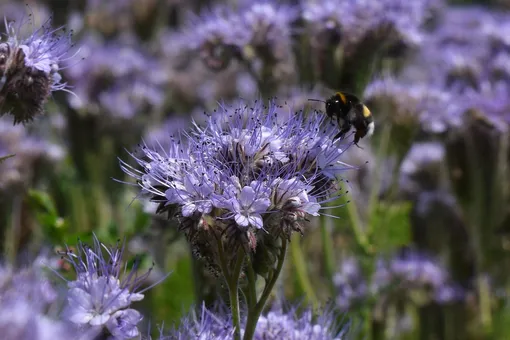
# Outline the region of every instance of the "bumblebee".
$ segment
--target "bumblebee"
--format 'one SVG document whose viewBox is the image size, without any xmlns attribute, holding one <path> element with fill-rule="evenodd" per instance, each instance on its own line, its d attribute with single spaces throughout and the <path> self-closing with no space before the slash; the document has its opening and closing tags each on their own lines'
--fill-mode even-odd
<svg viewBox="0 0 510 340">
<path fill-rule="evenodd" d="M 354 143 L 357 147 L 360 139 L 368 135 L 369 136 L 373 134 L 375 126 L 372 114 L 368 107 L 361 102 L 358 97 L 352 94 L 344 92 L 337 92 L 325 101 L 325 107 L 327 116 L 332 119 L 336 118 L 338 126 L 340 130 L 334 138 L 335 139 L 343 137 L 353 126 L 355 130 Z M 310 99 L 317 102 L 319 100 Z"/>
</svg>

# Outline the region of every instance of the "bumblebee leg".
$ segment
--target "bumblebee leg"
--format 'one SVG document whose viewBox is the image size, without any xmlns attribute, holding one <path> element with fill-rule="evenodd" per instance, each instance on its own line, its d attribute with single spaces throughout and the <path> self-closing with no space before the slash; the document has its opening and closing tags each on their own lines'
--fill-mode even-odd
<svg viewBox="0 0 510 340">
<path fill-rule="evenodd" d="M 358 148 L 363 149 L 365 148 L 360 147 L 358 144 L 358 143 L 361 138 L 361 132 L 360 134 L 358 129 L 355 134 L 354 143 Z"/>
<path fill-rule="evenodd" d="M 351 126 L 348 124 L 344 124 L 340 125 L 339 123 L 340 132 L 337 133 L 333 139 L 335 140 L 343 136 L 350 130 Z"/>
</svg>

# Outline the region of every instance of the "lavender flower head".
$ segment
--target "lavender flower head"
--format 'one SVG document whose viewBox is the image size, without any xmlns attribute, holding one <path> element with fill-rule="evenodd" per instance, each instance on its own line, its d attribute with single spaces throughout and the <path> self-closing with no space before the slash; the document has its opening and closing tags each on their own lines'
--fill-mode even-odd
<svg viewBox="0 0 510 340">
<path fill-rule="evenodd" d="M 382 1 L 363 1 L 349 0 L 345 1 L 325 0 L 317 1 L 303 0 L 303 18 L 312 31 L 313 36 L 320 41 L 331 42 L 331 39 L 341 41 L 345 47 L 355 46 L 369 34 L 380 32 L 387 32 L 387 29 L 391 29 L 393 34 L 376 35 L 388 39 L 396 36 L 407 45 L 413 45 L 420 44 L 422 39 L 421 27 L 431 14 L 439 5 L 440 1 L 421 0 L 417 1 L 388 0 Z"/>
<path fill-rule="evenodd" d="M 386 110 L 387 117 L 400 125 L 404 125 L 410 127 L 417 125 L 425 132 L 432 134 L 440 134 L 455 130 L 462 126 L 465 111 L 467 110 L 466 103 L 461 95 L 443 87 L 442 84 L 433 83 L 429 84 L 417 84 L 407 81 L 386 77 L 375 80 L 366 87 L 364 95 L 365 101 L 371 105 L 379 108 L 383 111 Z"/>
<path fill-rule="evenodd" d="M 34 169 L 36 163 L 39 170 L 44 167 L 51 166 L 55 169 L 54 165 L 64 157 L 65 153 L 62 147 L 32 134 L 32 136 L 22 125 L 12 126 L 12 123 L 4 117 L 0 119 L 0 157 L 4 157 L 10 155 L 15 155 L 0 162 L 0 196 L 6 194 L 12 199 L 12 193 L 19 191 L 21 192 L 36 180 Z"/>
<path fill-rule="evenodd" d="M 107 114 L 116 122 L 131 119 L 141 112 L 151 112 L 160 109 L 164 101 L 164 93 L 163 88 L 167 75 L 158 61 L 139 51 L 134 45 L 140 43 L 136 41 L 115 41 L 104 43 L 97 36 L 89 35 L 82 39 L 80 53 L 85 59 L 74 67 L 68 68 L 67 74 L 73 84 L 76 95 L 69 96 L 69 101 L 72 108 L 94 115 Z"/>
<path fill-rule="evenodd" d="M 425 294 L 427 301 L 430 300 L 440 303 L 449 303 L 459 300 L 463 295 L 459 287 L 453 283 L 449 274 L 446 268 L 429 256 L 416 252 L 406 251 L 388 261 L 380 259 L 372 280 L 372 289 L 376 294 L 381 292 L 390 290 L 397 291 L 411 298 L 414 291 L 421 291 Z"/>
<path fill-rule="evenodd" d="M 299 315 L 296 309 L 292 308 L 288 311 L 278 308 L 272 308 L 266 315 L 262 315 L 258 321 L 253 339 L 258 340 L 274 339 L 311 340 L 341 340 L 346 338 L 347 329 L 343 329 L 338 333 L 338 326 L 334 320 L 333 315 L 329 312 L 322 313 L 318 320 L 313 321 L 313 314 L 311 310 L 307 310 Z"/>
<path fill-rule="evenodd" d="M 214 70 L 224 70 L 234 58 L 252 61 L 256 58 L 273 62 L 290 58 L 289 53 L 291 42 L 291 24 L 298 18 L 299 14 L 297 7 L 282 5 L 277 5 L 269 1 L 261 1 L 255 2 L 247 1 L 241 3 L 241 8 L 238 12 L 220 5 L 212 10 L 190 18 L 189 23 L 182 33 L 182 40 L 189 49 L 199 51 L 202 59 L 208 67 Z"/>
<path fill-rule="evenodd" d="M 191 132 L 184 133 L 167 149 L 141 145 L 140 156 L 132 155 L 141 167 L 141 171 L 121 161 L 121 167 L 129 175 L 137 179 L 142 195 L 159 204 L 158 213 L 168 212 L 171 217 L 176 216 L 180 223 L 180 230 L 184 232 L 199 256 L 210 260 L 212 266 L 218 266 L 216 250 L 209 241 L 224 237 L 229 252 L 236 252 L 237 246 L 243 246 L 247 253 L 255 252 L 259 236 L 288 239 L 293 231 L 304 232 L 303 224 L 309 217 L 318 215 L 322 204 L 338 197 L 339 193 L 337 176 L 351 167 L 341 161 L 344 150 L 340 140 L 332 140 L 338 130 L 328 122 L 325 113 L 310 113 L 307 117 L 302 111 L 290 116 L 282 106 L 277 106 L 272 100 L 267 107 L 260 101 L 247 104 L 241 102 L 238 107 L 220 106 L 217 113 L 209 118 L 205 127 L 194 126 Z M 280 119 L 281 115 L 291 118 Z"/>
<path fill-rule="evenodd" d="M 463 293 L 459 286 L 453 282 L 446 268 L 432 258 L 421 253 L 413 251 L 405 251 L 388 259 L 380 257 L 376 262 L 375 270 L 371 275 L 363 272 L 359 262 L 354 258 L 349 258 L 344 261 L 334 278 L 334 282 L 338 293 L 336 300 L 337 305 L 341 310 L 346 311 L 359 304 L 367 303 L 373 300 L 385 304 L 396 299 L 403 299 L 420 303 L 428 303 L 432 301 L 442 304 L 446 304 L 457 301 L 463 297 Z M 417 296 L 424 297 L 418 301 L 413 301 Z M 413 294 L 417 292 L 421 294 Z"/>
<path fill-rule="evenodd" d="M 133 302 L 142 300 L 144 297 L 143 292 L 151 288 L 141 289 L 143 282 L 149 275 L 152 268 L 142 275 L 138 275 L 139 260 L 135 261 L 130 271 L 122 261 L 124 246 L 119 244 L 114 247 L 108 247 L 102 243 L 94 236 L 93 247 L 79 242 L 77 255 L 70 249 L 62 253 L 63 258 L 73 265 L 77 275 L 75 281 L 68 281 L 68 289 L 67 304 L 63 314 L 65 318 L 73 323 L 86 329 L 97 329 L 118 339 L 129 339 L 139 335 L 137 324 L 141 321 L 142 317 L 138 311 L 129 307 Z"/>
<path fill-rule="evenodd" d="M 21 269 L 16 269 L 9 266 L 0 265 L 0 331 L 4 340 L 48 340 L 53 339 L 62 340 L 71 338 L 88 340 L 92 337 L 81 337 L 71 325 L 59 320 L 50 312 L 57 307 L 58 292 L 44 274 L 40 261 L 36 261 L 29 267 Z"/>
<path fill-rule="evenodd" d="M 6 31 L 6 40 L 0 43 L 0 115 L 11 114 L 14 118 L 14 123 L 25 123 L 31 120 L 37 115 L 42 113 L 44 104 L 53 91 L 66 90 L 67 84 L 62 82 L 60 73 L 62 61 L 69 59 L 68 53 L 71 47 L 72 32 L 67 32 L 62 27 L 55 29 L 51 27 L 51 17 L 41 27 L 33 30 L 30 36 L 23 38 L 21 34 L 21 28 L 28 23 L 24 20 L 19 24 L 5 21 Z M 32 23 L 30 17 L 28 24 Z"/>
<path fill-rule="evenodd" d="M 253 340 L 275 340 L 279 339 L 300 340 L 337 340 L 346 339 L 348 328 L 339 329 L 337 322 L 334 320 L 334 316 L 330 311 L 326 311 L 316 320 L 312 319 L 313 314 L 311 310 L 306 310 L 302 313 L 298 313 L 297 308 L 292 307 L 287 310 L 273 306 L 268 312 L 259 318 Z M 195 339 L 206 340 L 229 340 L 233 339 L 233 328 L 230 319 L 226 310 L 217 306 L 209 310 L 203 305 L 198 313 L 193 313 L 188 317 L 183 319 L 179 328 L 172 331 L 166 336 L 161 335 L 160 340 L 170 339 L 175 340 Z"/>
</svg>

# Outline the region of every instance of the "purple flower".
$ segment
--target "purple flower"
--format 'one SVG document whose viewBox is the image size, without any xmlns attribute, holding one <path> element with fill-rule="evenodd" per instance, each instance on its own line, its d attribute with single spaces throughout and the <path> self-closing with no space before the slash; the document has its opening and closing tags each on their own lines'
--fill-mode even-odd
<svg viewBox="0 0 510 340">
<path fill-rule="evenodd" d="M 355 258 L 348 258 L 343 260 L 339 269 L 339 270 L 332 279 L 336 288 L 337 294 L 335 301 L 337 308 L 342 311 L 348 311 L 354 304 L 362 302 L 364 300 L 368 299 L 369 295 L 369 286 L 366 277 L 364 277 L 358 262 Z"/>
<path fill-rule="evenodd" d="M 68 55 L 70 50 L 72 33 L 67 33 L 64 28 L 51 28 L 51 17 L 40 28 L 33 30 L 28 37 L 21 37 L 21 25 L 6 21 L 7 40 L 0 43 L 0 114 L 11 114 L 14 118 L 14 123 L 24 123 L 30 121 L 38 114 L 42 113 L 44 104 L 52 92 L 67 89 L 67 84 L 62 82 L 59 72 L 63 62 L 73 58 Z"/>
<path fill-rule="evenodd" d="M 84 332 L 80 334 L 73 326 L 57 318 L 51 311 L 58 309 L 58 291 L 44 275 L 42 263 L 45 259 L 40 258 L 27 268 L 17 269 L 7 266 L 0 266 L 0 330 L 3 339 L 30 340 L 48 340 L 53 339 L 62 340 L 71 338 L 87 340 L 92 338 L 95 334 Z"/>
<path fill-rule="evenodd" d="M 194 310 L 187 316 L 180 321 L 180 327 L 171 331 L 165 336 L 161 330 L 159 340 L 183 340 L 187 339 L 208 340 L 219 340 L 232 339 L 234 331 L 233 330 L 230 318 L 224 306 L 216 306 L 210 310 L 205 307 L 204 303 L 198 311 Z"/>
<path fill-rule="evenodd" d="M 249 186 L 244 186 L 243 188 L 239 188 L 239 182 L 236 176 L 232 180 L 236 184 L 230 184 L 226 189 L 223 196 L 217 196 L 217 206 L 229 209 L 233 213 L 225 215 L 225 218 L 229 218 L 233 217 L 238 226 L 243 227 L 253 226 L 258 229 L 263 229 L 263 220 L 261 214 L 267 211 L 272 202 L 269 199 L 270 190 L 263 182 L 262 184 L 256 181 L 252 181 Z"/>
<path fill-rule="evenodd" d="M 318 1 L 302 0 L 304 21 L 310 26 L 313 36 L 320 41 L 328 41 L 329 39 L 323 40 L 320 36 L 326 34 L 340 37 L 343 45 L 347 47 L 356 45 L 369 34 L 380 31 L 384 31 L 388 26 L 392 28 L 396 35 L 406 43 L 412 45 L 420 43 L 422 38 L 421 26 L 429 17 L 432 11 L 436 9 L 441 2 L 424 0 L 410 2 L 398 0 L 370 1 L 361 1 L 349 0 L 345 1 L 325 0 Z M 386 40 L 392 35 L 385 35 Z"/>
<path fill-rule="evenodd" d="M 372 289 L 375 294 L 383 292 L 388 290 L 393 291 L 397 291 L 403 294 L 409 294 L 414 290 L 422 290 L 427 293 L 430 299 L 440 303 L 450 303 L 462 297 L 462 291 L 452 281 L 447 269 L 430 257 L 421 253 L 412 251 L 407 251 L 388 260 L 380 259 L 372 279 Z M 443 292 L 450 291 L 449 298 Z"/>
<path fill-rule="evenodd" d="M 466 103 L 463 99 L 462 95 L 457 92 L 444 88 L 443 84 L 431 83 L 423 83 L 417 84 L 414 82 L 406 80 L 400 80 L 386 77 L 381 79 L 374 80 L 365 90 L 364 99 L 374 107 L 378 107 L 385 108 L 390 107 L 392 118 L 397 124 L 411 126 L 418 124 L 426 132 L 435 134 L 439 134 L 457 129 L 462 126 L 465 112 L 467 108 Z"/>
<path fill-rule="evenodd" d="M 350 167 L 341 161 L 345 148 L 341 145 L 342 141 L 332 139 L 337 131 L 324 113 L 311 113 L 306 116 L 301 111 L 294 114 L 285 111 L 290 109 L 278 106 L 272 100 L 267 107 L 260 100 L 248 104 L 241 102 L 236 106 L 221 106 L 216 114 L 211 116 L 204 127 L 195 126 L 188 132 L 182 132 L 168 148 L 153 149 L 144 144 L 137 153 L 132 155 L 142 168 L 138 170 L 121 161 L 121 168 L 129 175 L 137 179 L 142 195 L 160 204 L 158 213 L 168 212 L 179 220 L 181 230 L 185 232 L 193 246 L 197 247 L 198 252 L 209 253 L 204 240 L 213 236 L 209 233 L 219 233 L 227 238 L 228 244 L 241 245 L 247 249 L 256 250 L 258 232 L 277 237 L 289 237 L 293 231 L 303 232 L 303 224 L 309 217 L 319 215 L 323 203 L 337 198 L 339 194 L 337 177 Z"/>
<path fill-rule="evenodd" d="M 237 58 L 253 62 L 255 58 L 268 62 L 283 61 L 290 58 L 291 34 L 291 24 L 299 17 L 299 12 L 296 6 L 277 5 L 269 1 L 263 1 L 255 2 L 247 1 L 241 3 L 240 9 L 236 11 L 224 6 L 217 6 L 212 10 L 195 17 L 190 18 L 187 28 L 183 30 L 181 40 L 187 42 L 188 49 L 200 51 L 203 60 L 208 67 L 215 70 L 224 70 L 234 58 Z"/>
<path fill-rule="evenodd" d="M 508 94 L 510 89 L 508 83 L 505 81 L 492 82 L 494 83 L 486 82 L 482 83 L 478 91 L 473 90 L 467 91 L 465 95 L 468 109 L 475 111 L 489 122 L 491 126 L 503 132 L 509 131 L 510 121 L 510 101 Z"/>
<path fill-rule="evenodd" d="M 433 301 L 443 304 L 451 303 L 463 298 L 464 294 L 461 288 L 453 282 L 446 268 L 430 257 L 415 251 L 406 251 L 389 258 L 380 257 L 376 261 L 374 273 L 363 273 L 359 262 L 354 258 L 349 258 L 344 261 L 334 278 L 334 282 L 337 292 L 336 302 L 338 307 L 345 311 L 352 308 L 357 304 L 368 303 L 373 300 L 376 304 L 380 302 L 386 305 L 396 298 L 404 298 L 412 301 L 415 291 L 424 293 L 427 299 L 426 303 Z"/>
<path fill-rule="evenodd" d="M 349 330 L 345 327 L 339 331 L 333 315 L 329 310 L 324 311 L 317 319 L 313 320 L 313 315 L 312 311 L 308 309 L 301 313 L 297 311 L 296 307 L 291 307 L 284 309 L 273 306 L 266 314 L 262 315 L 258 321 L 253 339 L 256 340 L 274 340 L 278 339 L 309 340 L 339 340 L 344 338 Z M 160 340 L 173 339 L 181 340 L 188 339 L 212 340 L 233 339 L 233 330 L 228 314 L 225 309 L 217 306 L 209 310 L 203 304 L 198 313 L 193 313 L 188 317 L 183 319 L 179 328 L 172 331 L 167 336 L 161 335 Z"/>
<path fill-rule="evenodd" d="M 338 326 L 334 320 L 334 315 L 328 311 L 323 311 L 317 320 L 313 320 L 313 314 L 311 310 L 306 310 L 302 313 L 298 313 L 296 308 L 292 307 L 287 310 L 273 307 L 267 314 L 261 316 L 258 321 L 253 339 L 257 340 L 276 339 L 303 339 L 318 340 L 342 340 L 349 330 L 346 328 L 338 332 L 336 327 Z"/>
<path fill-rule="evenodd" d="M 77 275 L 76 280 L 67 282 L 69 287 L 66 307 L 63 314 L 66 319 L 77 325 L 88 326 L 92 329 L 102 329 L 118 339 L 129 339 L 139 335 L 137 325 L 142 318 L 139 312 L 129 307 L 133 302 L 142 300 L 144 297 L 143 293 L 153 286 L 141 290 L 142 284 L 149 275 L 152 268 L 143 275 L 138 275 L 139 260 L 135 261 L 130 271 L 122 262 L 124 247 L 119 245 L 110 248 L 102 243 L 94 235 L 94 244 L 92 248 L 80 242 L 77 255 L 69 249 L 62 254 L 67 261 L 73 265 Z"/>
<path fill-rule="evenodd" d="M 0 158 L 9 155 L 15 155 L 0 162 L 0 195 L 7 193 L 12 200 L 12 193 L 22 191 L 29 186 L 35 180 L 33 171 L 36 164 L 41 169 L 51 166 L 55 170 L 54 165 L 66 155 L 61 146 L 49 142 L 39 136 L 29 134 L 27 130 L 22 126 L 12 126 L 12 122 L 4 118 L 0 118 Z"/>
<path fill-rule="evenodd" d="M 443 188 L 446 183 L 446 174 L 443 169 L 446 158 L 446 149 L 440 142 L 424 142 L 413 144 L 401 164 L 399 178 L 399 188 L 408 198 L 415 198 L 424 191 L 434 190 Z"/>
<path fill-rule="evenodd" d="M 67 74 L 74 86 L 73 90 L 75 95 L 69 96 L 70 106 L 77 110 L 83 110 L 90 114 L 97 115 L 106 113 L 116 121 L 132 119 L 141 112 L 156 111 L 162 107 L 165 97 L 164 90 L 167 74 L 159 62 L 141 52 L 137 49 L 139 42 L 102 42 L 99 38 L 89 35 L 82 39 L 81 43 L 80 54 L 84 59 L 73 67 L 69 68 Z"/>
</svg>

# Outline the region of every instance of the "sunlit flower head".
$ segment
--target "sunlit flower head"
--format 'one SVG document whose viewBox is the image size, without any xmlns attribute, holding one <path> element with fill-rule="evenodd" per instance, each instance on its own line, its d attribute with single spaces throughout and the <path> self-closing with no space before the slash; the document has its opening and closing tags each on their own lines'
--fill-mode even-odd
<svg viewBox="0 0 510 340">
<path fill-rule="evenodd" d="M 168 212 L 179 219 L 181 227 L 192 244 L 207 254 L 205 240 L 218 232 L 226 238 L 228 244 L 242 245 L 249 252 L 256 250 L 258 236 L 264 234 L 288 238 L 293 231 L 303 232 L 307 220 L 313 216 L 318 216 L 326 203 L 340 197 L 339 176 L 352 167 L 342 162 L 342 155 L 350 144 L 340 140 L 332 140 L 338 130 L 322 112 L 288 114 L 290 108 L 276 105 L 272 100 L 266 107 L 260 100 L 250 103 L 241 102 L 236 106 L 220 106 L 217 113 L 210 117 L 204 127 L 196 125 L 189 131 L 175 137 L 169 148 L 143 144 L 136 154 L 132 154 L 141 168 L 134 168 L 123 162 L 121 166 L 127 174 L 137 179 L 141 194 L 160 204 L 159 212 Z"/>
</svg>

